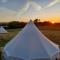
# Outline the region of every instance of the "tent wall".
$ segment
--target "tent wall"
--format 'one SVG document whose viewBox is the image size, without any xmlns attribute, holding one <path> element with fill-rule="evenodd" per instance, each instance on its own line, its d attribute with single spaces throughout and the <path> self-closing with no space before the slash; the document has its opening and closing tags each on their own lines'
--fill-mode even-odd
<svg viewBox="0 0 60 60">
<path fill-rule="evenodd" d="M 8 56 L 3 50 L 2 55 L 2 59 L 5 60 L 23 60 L 25 59 L 19 58 Z"/>
<path fill-rule="evenodd" d="M 9 57 L 4 60 L 24 60 L 26 59 L 15 58 L 13 57 Z M 53 60 L 48 58 L 48 59 L 47 58 L 43 58 L 41 59 L 32 59 L 30 60 L 34 60 Z"/>
<path fill-rule="evenodd" d="M 39 59 L 31 59 L 34 60 L 52 60 L 49 58 L 41 58 Z"/>
<path fill-rule="evenodd" d="M 56 60 L 56 57 L 57 55 L 55 55 L 53 56 L 53 54 L 55 54 L 57 50 L 58 51 L 59 50 L 58 46 L 49 40 L 49 39 L 45 37 L 37 28 L 33 23 L 31 20 L 27 25 L 21 32 L 18 33 L 4 48 L 5 53 L 4 53 L 5 60 Z M 22 56 L 24 59 L 20 59 Z M 38 58 L 36 59 L 36 58 Z M 52 56 L 51 56 L 52 55 Z M 53 56 L 53 57 L 52 56 Z M 35 58 L 34 57 L 35 57 Z"/>
<path fill-rule="evenodd" d="M 4 58 L 4 60 L 24 60 L 24 59 L 13 57 L 8 57 Z"/>
<path fill-rule="evenodd" d="M 54 59 L 55 60 L 59 60 L 60 56 L 59 52 L 57 52 L 53 57 L 52 55 L 52 60 Z"/>
</svg>

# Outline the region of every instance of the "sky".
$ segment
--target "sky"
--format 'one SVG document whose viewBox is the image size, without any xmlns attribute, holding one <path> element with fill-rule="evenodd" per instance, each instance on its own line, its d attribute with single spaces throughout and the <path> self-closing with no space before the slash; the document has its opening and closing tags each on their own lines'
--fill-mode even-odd
<svg viewBox="0 0 60 60">
<path fill-rule="evenodd" d="M 4 22 L 15 21 L 29 21 L 30 19 L 34 19 L 33 20 L 37 18 L 41 20 L 42 21 L 49 21 L 60 22 L 60 0 L 0 0 L 0 22 Z"/>
</svg>

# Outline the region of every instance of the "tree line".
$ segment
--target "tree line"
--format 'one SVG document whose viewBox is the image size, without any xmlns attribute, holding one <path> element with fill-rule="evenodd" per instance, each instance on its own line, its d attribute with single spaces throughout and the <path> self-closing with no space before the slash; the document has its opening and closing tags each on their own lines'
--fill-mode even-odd
<svg viewBox="0 0 60 60">
<path fill-rule="evenodd" d="M 10 21 L 12 22 L 4 23 L 0 23 L 0 26 L 2 26 L 7 29 L 11 29 L 22 28 L 27 24 L 27 22 L 23 22 L 15 21 Z M 60 26 L 60 23 L 56 23 L 52 24 L 51 22 L 47 21 L 41 22 L 40 19 L 36 19 L 33 21 L 37 27 L 42 26 Z"/>
</svg>

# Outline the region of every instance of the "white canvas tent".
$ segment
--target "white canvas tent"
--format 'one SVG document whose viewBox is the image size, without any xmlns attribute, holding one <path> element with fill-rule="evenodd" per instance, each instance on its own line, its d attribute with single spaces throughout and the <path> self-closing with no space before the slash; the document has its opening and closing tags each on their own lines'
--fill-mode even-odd
<svg viewBox="0 0 60 60">
<path fill-rule="evenodd" d="M 21 32 L 20 32 L 7 44 L 6 45 L 4 48 L 4 53 L 3 51 L 5 59 L 8 60 L 55 60 L 58 55 L 59 48 L 58 45 L 57 45 L 52 42 L 41 33 L 37 28 L 31 20 L 24 28 Z"/>
<path fill-rule="evenodd" d="M 1 25 L 0 28 L 0 34 L 4 34 L 8 33 Z"/>
<path fill-rule="evenodd" d="M 0 27 L 0 40 L 2 40 L 4 35 L 8 33 L 1 25 Z"/>
</svg>

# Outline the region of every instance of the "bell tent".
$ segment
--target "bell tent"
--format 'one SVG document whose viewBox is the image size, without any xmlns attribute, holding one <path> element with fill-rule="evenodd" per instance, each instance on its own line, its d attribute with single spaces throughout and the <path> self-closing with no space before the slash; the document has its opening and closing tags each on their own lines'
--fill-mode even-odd
<svg viewBox="0 0 60 60">
<path fill-rule="evenodd" d="M 0 34 L 4 34 L 8 33 L 1 25 L 0 28 Z"/>
<path fill-rule="evenodd" d="M 23 30 L 22 28 L 22 32 L 21 30 L 9 43 L 8 42 L 4 48 L 3 52 L 5 60 L 55 60 L 57 58 L 59 49 L 58 45 L 57 45 L 51 41 L 40 32 L 31 20 L 24 28 Z"/>
</svg>

